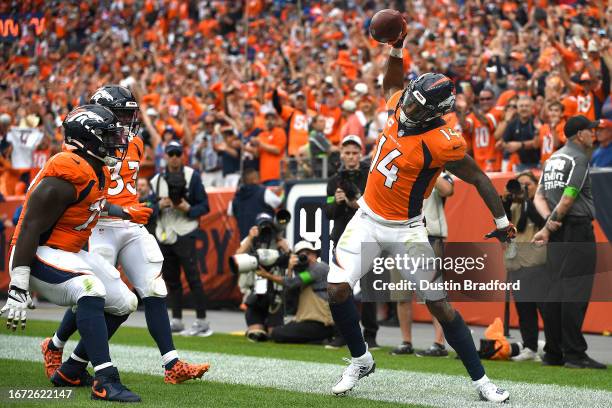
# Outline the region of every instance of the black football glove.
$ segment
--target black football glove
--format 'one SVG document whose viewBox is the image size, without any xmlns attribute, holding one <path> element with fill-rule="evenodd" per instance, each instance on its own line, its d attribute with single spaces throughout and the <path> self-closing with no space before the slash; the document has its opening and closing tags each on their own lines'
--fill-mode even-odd
<svg viewBox="0 0 612 408">
<path fill-rule="evenodd" d="M 515 226 L 511 222 L 509 225 L 501 229 L 497 229 L 485 235 L 485 238 L 489 239 L 490 238 L 497 238 L 500 242 L 504 242 L 509 243 L 512 239 L 516 237 L 517 231 Z"/>
</svg>

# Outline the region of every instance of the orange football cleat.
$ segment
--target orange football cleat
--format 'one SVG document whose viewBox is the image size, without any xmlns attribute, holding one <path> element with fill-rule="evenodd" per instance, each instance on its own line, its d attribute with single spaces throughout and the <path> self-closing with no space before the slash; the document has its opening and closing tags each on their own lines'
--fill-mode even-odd
<svg viewBox="0 0 612 408">
<path fill-rule="evenodd" d="M 62 362 L 62 356 L 63 350 L 61 349 L 56 351 L 49 348 L 49 343 L 53 340 L 50 338 L 45 338 L 41 343 L 41 351 L 43 355 L 44 361 L 44 367 L 47 378 L 51 378 L 55 371 L 61 366 Z"/>
<path fill-rule="evenodd" d="M 171 370 L 165 370 L 165 375 L 164 382 L 171 384 L 178 384 L 191 379 L 201 378 L 205 372 L 207 372 L 211 365 L 207 363 L 201 364 L 191 364 L 178 360 Z"/>
</svg>

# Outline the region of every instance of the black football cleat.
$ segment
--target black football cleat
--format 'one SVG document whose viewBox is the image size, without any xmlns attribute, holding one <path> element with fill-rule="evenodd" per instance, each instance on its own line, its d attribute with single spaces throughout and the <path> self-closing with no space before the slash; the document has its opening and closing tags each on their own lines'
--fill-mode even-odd
<svg viewBox="0 0 612 408">
<path fill-rule="evenodd" d="M 96 376 L 93 381 L 91 397 L 92 400 L 99 400 L 121 402 L 141 402 L 141 398 L 136 394 L 132 392 L 121 383 L 118 375 L 111 375 L 109 376 Z"/>
<path fill-rule="evenodd" d="M 78 376 L 72 377 L 66 373 L 62 371 L 62 368 L 60 366 L 53 374 L 50 379 L 51 383 L 56 387 L 79 387 L 92 386 L 93 382 L 93 378 L 85 368 Z"/>
</svg>

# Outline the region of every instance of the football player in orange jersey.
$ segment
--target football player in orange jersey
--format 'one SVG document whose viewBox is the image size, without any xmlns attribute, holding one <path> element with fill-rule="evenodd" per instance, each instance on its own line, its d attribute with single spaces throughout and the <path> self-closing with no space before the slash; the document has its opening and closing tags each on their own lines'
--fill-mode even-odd
<svg viewBox="0 0 612 408">
<path fill-rule="evenodd" d="M 137 306 L 137 298 L 122 282 L 117 271 L 100 256 L 82 251 L 101 212 L 105 207 L 117 211 L 116 207 L 105 206 L 108 172 L 103 164 L 109 165 L 120 161 L 115 152 L 125 152 L 127 141 L 123 127 L 119 126 L 117 117 L 107 108 L 96 105 L 83 105 L 68 114 L 63 124 L 66 143 L 76 150 L 62 152 L 51 158 L 37 175 L 26 195 L 25 203 L 11 243 L 9 266 L 11 277 L 8 302 L 0 313 L 8 312 L 7 326 L 15 329 L 19 320 L 24 329 L 26 318 L 26 307 L 30 304 L 29 287 L 57 305 L 77 307 L 74 324 L 81 334 L 79 345 L 87 353 L 96 373 L 93 380 L 86 371 L 72 379 L 72 385 L 93 385 L 91 398 L 111 401 L 138 402 L 141 398 L 122 385 L 117 371 L 110 359 L 108 339 Z"/>
<path fill-rule="evenodd" d="M 466 153 L 466 142 L 441 117 L 453 109 L 455 96 L 452 81 L 444 75 L 431 73 L 421 75 L 404 89 L 403 78 L 402 48 L 406 34 L 404 29 L 402 36 L 393 44 L 383 81 L 389 115 L 386 125 L 379 137 L 364 194 L 358 202 L 360 208 L 349 222 L 336 247 L 328 276 L 328 289 L 330 308 L 336 325 L 345 338 L 352 357 L 349 365 L 332 389 L 333 393 L 339 395 L 350 391 L 360 379 L 374 372 L 375 364 L 361 333 L 358 313 L 351 295 L 354 285 L 369 270 L 373 260 L 384 250 L 389 258 L 404 257 L 434 257 L 422 218 L 422 203 L 429 195 L 440 172 L 445 168 L 460 178 L 474 185 L 494 216 L 497 229 L 486 235 L 508 243 L 517 231 L 506 217 L 502 203 L 490 180 Z M 493 384 L 486 376 L 468 328 L 461 316 L 448 302 L 446 292 L 442 289 L 421 288 L 419 282 L 443 283 L 434 267 L 427 264 L 418 269 L 401 271 L 406 279 L 416 284 L 416 293 L 426 301 L 429 310 L 439 321 L 449 344 L 457 353 L 467 370 L 480 397 L 486 401 L 502 402 L 508 400 L 509 393 Z"/>
<path fill-rule="evenodd" d="M 134 220 L 126 220 L 116 216 L 103 215 L 93 230 L 89 242 L 89 251 L 99 255 L 113 265 L 120 264 L 124 272 L 138 293 L 144 303 L 147 326 L 160 351 L 165 369 L 165 382 L 174 384 L 201 377 L 209 369 L 209 364 L 192 365 L 179 360 L 178 355 L 173 343 L 165 299 L 167 294 L 166 286 L 161 274 L 163 258 L 156 240 L 144 227 L 148 219 Z M 107 85 L 98 89 L 90 99 L 90 103 L 105 106 L 115 113 L 120 123 L 128 133 L 128 146 L 125 158 L 109 168 L 111 180 L 106 197 L 108 203 L 128 209 L 140 207 L 135 185 L 140 163 L 143 157 L 144 147 L 142 139 L 136 135 L 138 127 L 138 105 L 130 90 L 118 85 Z M 44 339 L 43 353 L 47 372 L 52 372 L 51 381 L 57 386 L 70 386 L 74 384 L 64 379 L 79 377 L 86 367 L 88 359 L 81 349 L 75 349 L 70 358 L 59 367 L 53 367 L 56 361 L 61 362 L 62 348 L 75 329 L 73 309 L 68 309 L 60 326 L 52 338 Z"/>
</svg>

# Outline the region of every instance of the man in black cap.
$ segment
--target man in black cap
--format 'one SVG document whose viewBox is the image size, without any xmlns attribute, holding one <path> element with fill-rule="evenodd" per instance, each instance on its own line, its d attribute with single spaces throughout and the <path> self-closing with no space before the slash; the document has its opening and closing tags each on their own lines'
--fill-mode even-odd
<svg viewBox="0 0 612 408">
<path fill-rule="evenodd" d="M 206 319 L 206 300 L 196 262 L 196 251 L 195 240 L 199 225 L 199 218 L 209 212 L 209 203 L 199 172 L 190 167 L 183 165 L 183 145 L 174 139 L 165 146 L 165 158 L 167 166 L 151 179 L 151 185 L 156 201 L 154 208 L 157 218 L 155 233 L 163 255 L 162 275 L 168 288 L 168 299 L 172 309 L 171 327 L 173 332 L 182 331 L 184 335 L 205 336 L 213 334 Z M 180 277 L 181 266 L 183 268 L 196 308 L 196 319 L 191 328 L 183 331 L 182 314 L 182 285 Z"/>
<path fill-rule="evenodd" d="M 538 211 L 547 221 L 544 227 L 534 236 L 533 241 L 540 244 L 547 243 L 547 272 L 549 280 L 549 290 L 543 308 L 544 327 L 546 339 L 545 354 L 542 360 L 544 365 L 564 365 L 569 368 L 606 368 L 606 366 L 590 358 L 586 353 L 587 345 L 581 330 L 591 293 L 596 261 L 596 249 L 592 221 L 595 214 L 589 170 L 589 154 L 593 144 L 593 129 L 598 128 L 598 122 L 588 120 L 584 115 L 572 116 L 565 125 L 564 132 L 568 140 L 565 146 L 558 150 L 546 161 L 534 202 Z"/>
</svg>

